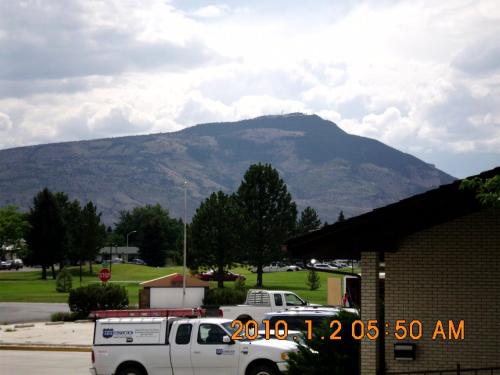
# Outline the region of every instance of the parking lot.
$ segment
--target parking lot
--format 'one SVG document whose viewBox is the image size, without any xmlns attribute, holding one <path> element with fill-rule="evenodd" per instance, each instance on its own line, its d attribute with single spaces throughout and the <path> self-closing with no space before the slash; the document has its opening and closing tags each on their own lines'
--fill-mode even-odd
<svg viewBox="0 0 500 375">
<path fill-rule="evenodd" d="M 8 374 L 27 375 L 31 374 L 44 375 L 88 375 L 91 364 L 91 353 L 69 352 L 30 351 L 23 351 L 7 350 L 5 351 L 0 351 L 0 374 Z"/>
</svg>

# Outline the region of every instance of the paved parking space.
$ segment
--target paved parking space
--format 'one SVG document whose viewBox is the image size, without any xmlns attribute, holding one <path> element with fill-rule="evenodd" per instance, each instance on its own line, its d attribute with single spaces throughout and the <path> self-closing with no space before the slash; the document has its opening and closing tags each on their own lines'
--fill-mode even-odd
<svg viewBox="0 0 500 375">
<path fill-rule="evenodd" d="M 44 375 L 89 375 L 89 368 L 91 365 L 91 353 L 61 352 L 33 351 L 10 351 L 0 351 L 0 374 L 33 375 L 31 374 Z"/>
</svg>

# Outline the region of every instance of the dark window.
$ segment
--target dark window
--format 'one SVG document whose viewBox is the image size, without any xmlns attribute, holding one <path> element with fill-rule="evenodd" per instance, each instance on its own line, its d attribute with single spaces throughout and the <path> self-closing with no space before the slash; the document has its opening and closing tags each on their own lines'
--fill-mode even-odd
<svg viewBox="0 0 500 375">
<path fill-rule="evenodd" d="M 274 299 L 276 307 L 277 306 L 282 306 L 283 304 L 282 298 L 281 294 L 274 294 Z"/>
<path fill-rule="evenodd" d="M 175 340 L 176 344 L 180 345 L 184 345 L 189 344 L 191 335 L 192 328 L 192 324 L 181 324 L 178 328 L 176 335 L 176 339 Z"/>
<path fill-rule="evenodd" d="M 198 339 L 197 340 L 199 344 L 223 344 L 223 337 L 228 335 L 227 332 L 217 325 L 213 324 L 200 324 L 198 335 Z"/>
<path fill-rule="evenodd" d="M 303 301 L 295 295 L 293 294 L 285 294 L 285 298 L 287 306 L 301 306 L 306 305 L 304 301 Z"/>
</svg>

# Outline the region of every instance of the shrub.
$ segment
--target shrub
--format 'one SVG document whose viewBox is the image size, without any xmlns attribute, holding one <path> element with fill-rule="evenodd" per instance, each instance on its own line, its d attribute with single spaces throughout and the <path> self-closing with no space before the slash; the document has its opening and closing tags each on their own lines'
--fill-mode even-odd
<svg viewBox="0 0 500 375">
<path fill-rule="evenodd" d="M 298 352 L 290 353 L 288 373 L 290 375 L 354 374 L 359 374 L 359 364 L 360 342 L 352 337 L 351 327 L 354 320 L 358 319 L 358 315 L 342 311 L 334 319 L 341 321 L 341 330 L 339 334 L 342 340 L 330 340 L 329 338 L 333 331 L 330 327 L 330 321 L 326 321 L 313 328 L 312 335 L 312 339 L 305 339 L 305 345 L 299 344 Z"/>
<path fill-rule="evenodd" d="M 307 282 L 306 282 L 310 289 L 311 290 L 315 290 L 319 288 L 321 284 L 320 281 L 320 277 L 317 272 L 313 269 L 310 269 L 307 276 Z"/>
<path fill-rule="evenodd" d="M 126 288 L 122 286 L 114 284 L 90 284 L 90 285 L 71 290 L 69 295 L 68 302 L 71 311 L 75 313 L 80 318 L 86 318 L 91 312 L 96 310 L 119 309 L 127 308 L 129 303 L 128 294 Z"/>
<path fill-rule="evenodd" d="M 238 290 L 242 290 L 246 292 L 245 281 L 245 280 L 241 278 L 237 278 L 234 282 L 234 289 Z"/>
<path fill-rule="evenodd" d="M 78 317 L 76 313 L 68 312 L 56 312 L 51 314 L 51 320 L 52 322 L 56 322 L 65 321 L 63 322 L 69 321 L 73 321 L 77 319 Z"/>
<path fill-rule="evenodd" d="M 56 283 L 56 291 L 59 292 L 69 292 L 72 288 L 72 277 L 70 271 L 66 268 L 62 268 L 64 269 L 60 270 L 57 276 Z"/>
<path fill-rule="evenodd" d="M 246 298 L 246 289 L 220 288 L 209 289 L 203 300 L 204 305 L 211 305 L 215 306 L 236 304 L 240 304 L 244 302 Z"/>
</svg>

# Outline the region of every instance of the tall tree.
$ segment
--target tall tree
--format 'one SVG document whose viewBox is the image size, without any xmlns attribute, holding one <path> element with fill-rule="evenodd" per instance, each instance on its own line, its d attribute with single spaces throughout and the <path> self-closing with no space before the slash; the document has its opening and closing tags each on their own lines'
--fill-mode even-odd
<svg viewBox="0 0 500 375">
<path fill-rule="evenodd" d="M 345 217 L 343 211 L 341 210 L 338 216 L 337 221 L 337 222 L 341 222 L 345 221 Z"/>
<path fill-rule="evenodd" d="M 25 236 L 30 227 L 26 215 L 18 211 L 17 207 L 13 206 L 6 206 L 1 208 L 0 209 L 0 257 L 5 257 L 2 253 L 4 247 L 9 246 L 14 246 L 18 251 L 21 247 L 21 241 Z"/>
<path fill-rule="evenodd" d="M 90 200 L 83 208 L 81 212 L 81 231 L 82 235 L 80 244 L 81 252 L 80 260 L 85 260 L 89 262 L 89 270 L 92 274 L 92 262 L 94 261 L 100 250 L 104 246 L 106 239 L 106 229 L 105 225 L 101 223 L 101 213 L 97 213 L 97 207 Z"/>
<path fill-rule="evenodd" d="M 77 264 L 80 259 L 81 245 L 82 236 L 81 229 L 81 206 L 79 201 L 77 200 L 70 201 L 68 195 L 62 192 L 55 192 L 54 196 L 61 211 L 64 229 L 64 259 L 61 259 L 60 269 L 63 269 L 63 262 L 67 261 L 71 264 Z"/>
<path fill-rule="evenodd" d="M 132 211 L 121 211 L 120 218 L 116 226 L 112 237 L 119 240 L 116 244 L 125 245 L 127 233 L 136 231 L 133 235 L 129 236 L 129 245 L 138 246 L 140 250 L 146 245 L 156 242 L 162 244 L 160 248 L 166 251 L 165 257 L 170 254 L 175 258 L 179 258 L 177 253 L 179 250 L 177 244 L 178 237 L 182 235 L 183 224 L 181 220 L 171 218 L 167 209 L 158 204 L 154 205 L 148 205 L 134 208 Z M 160 227 L 158 234 L 159 239 L 146 238 L 145 227 L 147 223 L 152 223 L 155 218 L 154 223 Z M 151 232 L 146 236 L 150 237 L 156 234 Z M 164 259 L 161 265 L 165 264 L 166 259 Z"/>
<path fill-rule="evenodd" d="M 309 206 L 308 206 L 301 212 L 301 216 L 297 224 L 297 234 L 304 234 L 310 232 L 310 231 L 319 229 L 321 226 L 321 221 L 315 209 Z"/>
<path fill-rule="evenodd" d="M 191 227 L 191 234 L 192 244 L 189 250 L 188 264 L 191 269 L 196 269 L 199 267 L 206 267 L 215 269 L 216 271 L 219 289 L 223 287 L 223 278 L 224 270 L 231 267 L 237 260 L 238 234 L 238 208 L 236 200 L 234 196 L 229 196 L 220 191 L 209 196 L 198 208 L 192 220 Z"/>
<path fill-rule="evenodd" d="M 237 193 L 237 197 L 242 217 L 241 225 L 243 229 L 242 244 L 246 252 L 247 260 L 257 268 L 257 287 L 262 287 L 263 283 L 262 276 L 263 265 L 282 257 L 281 245 L 294 230 L 297 214 L 297 208 L 284 182 L 280 177 L 278 171 L 269 164 L 263 165 L 259 163 L 250 166 L 246 172 Z"/>
<path fill-rule="evenodd" d="M 54 263 L 59 261 L 62 257 L 64 252 L 65 237 L 63 220 L 61 210 L 53 194 L 46 188 L 45 188 L 34 197 L 33 203 L 28 218 L 31 228 L 27 236 L 27 242 L 31 252 L 32 260 L 42 266 L 42 279 L 46 279 L 46 271 L 48 267 L 52 267 L 52 277 L 55 279 Z"/>
<path fill-rule="evenodd" d="M 167 240 L 162 221 L 159 217 L 152 217 L 143 224 L 141 228 L 142 234 L 142 238 L 139 251 L 141 257 L 149 266 L 163 266 L 166 264 L 167 244 Z"/>
</svg>

